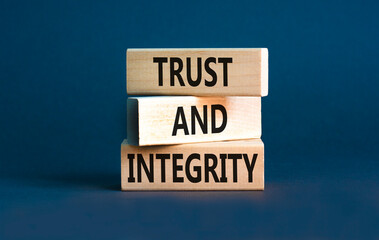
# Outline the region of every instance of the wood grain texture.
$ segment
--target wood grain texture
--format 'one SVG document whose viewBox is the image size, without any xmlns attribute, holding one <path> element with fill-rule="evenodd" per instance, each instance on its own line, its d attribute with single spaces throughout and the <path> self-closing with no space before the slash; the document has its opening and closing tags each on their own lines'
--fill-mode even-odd
<svg viewBox="0 0 379 240">
<path fill-rule="evenodd" d="M 130 144 L 142 146 L 153 145 L 159 145 L 202 142 L 245 139 L 260 138 L 261 134 L 261 97 L 199 97 L 183 96 L 181 97 L 133 97 L 128 99 L 127 108 L 127 137 Z M 183 129 L 177 129 L 175 136 L 173 134 L 179 106 L 181 107 L 186 120 L 184 121 L 182 117 L 178 122 L 182 123 L 187 122 L 188 133 Z M 202 121 L 207 124 L 207 133 L 204 132 L 196 118 L 192 116 L 192 108 L 196 108 Z M 225 127 L 222 131 L 217 133 L 212 131 L 212 119 L 215 119 L 215 127 L 221 127 L 224 120 L 227 119 Z M 220 111 L 215 111 L 214 118 L 212 118 L 212 107 L 216 105 L 221 106 L 225 108 L 226 116 Z M 207 109 L 206 113 L 207 119 L 204 118 L 204 108 Z M 194 130 L 191 126 L 195 126 Z M 192 123 L 192 118 L 195 119 Z"/>
<path fill-rule="evenodd" d="M 234 48 L 230 49 L 127 49 L 127 93 L 130 95 L 182 95 L 205 96 L 266 96 L 268 93 L 268 52 L 267 48 Z M 175 77 L 175 85 L 171 87 L 170 58 L 179 58 L 183 63 L 183 68 L 180 74 L 183 79 L 184 86 L 181 86 Z M 190 58 L 190 71 L 192 80 L 197 79 L 198 69 L 198 64 L 197 59 L 201 57 L 201 80 L 199 86 L 190 86 L 188 81 L 187 66 L 187 58 Z M 162 73 L 163 85 L 159 87 L 159 63 L 152 61 L 156 57 L 162 57 L 167 58 L 167 62 L 162 63 Z M 226 87 L 223 83 L 224 73 L 224 64 L 219 62 L 221 58 L 232 58 L 232 63 L 227 63 L 227 73 L 228 83 Z M 213 77 L 209 68 L 213 70 L 217 75 L 217 79 L 214 86 L 205 86 L 205 80 L 212 81 Z M 215 62 L 209 63 L 208 72 L 205 66 L 205 61 L 209 58 L 215 58 Z M 176 62 L 174 68 L 179 66 Z"/>
<path fill-rule="evenodd" d="M 164 146 L 157 146 L 141 147 L 129 145 L 125 139 L 121 146 L 121 189 L 127 191 L 156 190 L 264 190 L 264 147 L 263 142 L 259 139 L 246 140 L 188 144 Z"/>
</svg>

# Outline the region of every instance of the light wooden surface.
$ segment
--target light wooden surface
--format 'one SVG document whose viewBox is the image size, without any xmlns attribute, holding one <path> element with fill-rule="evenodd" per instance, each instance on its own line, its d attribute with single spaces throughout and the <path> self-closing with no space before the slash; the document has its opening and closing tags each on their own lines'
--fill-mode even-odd
<svg viewBox="0 0 379 240">
<path fill-rule="evenodd" d="M 131 95 L 182 95 L 205 96 L 266 96 L 268 93 L 268 52 L 267 48 L 235 48 L 230 49 L 127 49 L 127 93 Z M 183 80 L 182 85 L 178 79 L 177 75 L 172 74 L 172 70 L 179 70 L 179 61 L 182 62 L 182 69 L 179 73 Z M 159 66 L 162 65 L 162 78 L 161 86 L 159 86 Z M 200 63 L 201 77 L 198 76 L 198 63 Z M 171 86 L 171 76 L 173 76 L 175 86 Z M 163 58 L 163 61 L 159 60 L 154 63 L 154 58 Z M 226 59 L 231 59 L 232 63 L 225 63 Z M 225 76 L 227 79 L 227 86 L 224 85 Z M 187 71 L 190 73 L 190 81 L 188 81 L 188 75 Z M 206 81 L 208 84 L 214 86 L 205 86 Z M 228 74 L 223 74 L 226 68 Z M 190 86 L 190 82 L 196 86 Z M 188 66 L 190 66 L 190 71 L 188 71 Z M 189 57 L 189 65 L 187 63 Z M 217 80 L 213 77 L 217 76 Z"/>
<path fill-rule="evenodd" d="M 263 142 L 259 139 L 253 139 L 252 140 L 230 141 L 163 146 L 140 147 L 129 145 L 125 139 L 121 146 L 121 188 L 126 191 L 145 190 L 264 190 L 264 147 Z"/>
<path fill-rule="evenodd" d="M 130 144 L 142 146 L 202 142 L 245 139 L 260 138 L 261 134 L 261 97 L 199 97 L 183 96 L 181 97 L 133 97 L 128 99 L 127 106 L 127 137 Z M 225 109 L 225 115 L 219 110 L 214 110 L 214 118 L 212 118 L 212 110 L 214 106 Z M 175 123 L 183 124 L 186 121 L 187 128 L 179 128 L 175 131 Z M 215 121 L 214 126 L 220 128 L 220 132 L 212 131 L 212 121 Z M 197 109 L 198 116 L 192 115 L 193 109 Z M 207 126 L 206 132 L 201 127 L 201 123 Z M 207 121 L 205 121 L 204 112 L 204 107 L 206 110 Z M 224 122 L 225 128 L 221 128 Z M 179 112 L 179 108 L 183 110 Z M 200 120 L 196 117 L 200 117 Z"/>
</svg>

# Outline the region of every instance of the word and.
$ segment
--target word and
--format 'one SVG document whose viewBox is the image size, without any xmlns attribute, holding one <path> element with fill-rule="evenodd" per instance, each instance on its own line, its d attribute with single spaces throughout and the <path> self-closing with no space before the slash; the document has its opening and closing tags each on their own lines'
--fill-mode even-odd
<svg viewBox="0 0 379 240">
<path fill-rule="evenodd" d="M 211 133 L 220 133 L 226 128 L 227 122 L 227 113 L 225 107 L 219 104 L 214 104 L 216 105 L 211 105 Z M 195 121 L 197 121 L 204 135 L 208 133 L 208 106 L 203 104 L 203 119 L 202 119 L 196 106 L 191 106 L 191 133 L 192 135 L 196 134 L 196 126 Z M 175 120 L 172 133 L 172 136 L 176 136 L 179 129 L 183 129 L 185 135 L 189 135 L 189 131 L 183 107 L 179 106 L 177 109 Z M 216 110 L 220 111 L 222 115 L 222 123 L 218 128 L 216 125 Z"/>
</svg>

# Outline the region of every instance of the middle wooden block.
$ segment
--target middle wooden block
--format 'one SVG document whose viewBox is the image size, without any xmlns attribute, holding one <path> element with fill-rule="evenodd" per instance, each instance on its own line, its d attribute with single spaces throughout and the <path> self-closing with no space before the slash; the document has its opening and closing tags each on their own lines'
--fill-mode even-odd
<svg viewBox="0 0 379 240">
<path fill-rule="evenodd" d="M 182 97 L 133 97 L 128 99 L 127 106 L 127 136 L 129 144 L 143 146 L 203 142 L 244 139 L 261 138 L 261 97 L 200 97 L 184 96 Z"/>
</svg>

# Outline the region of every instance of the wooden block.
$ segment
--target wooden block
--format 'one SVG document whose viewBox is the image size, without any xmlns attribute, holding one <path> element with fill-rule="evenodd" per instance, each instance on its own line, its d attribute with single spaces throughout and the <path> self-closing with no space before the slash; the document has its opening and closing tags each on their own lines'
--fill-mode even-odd
<svg viewBox="0 0 379 240">
<path fill-rule="evenodd" d="M 243 48 L 239 49 L 127 49 L 127 93 L 131 95 L 183 95 L 206 96 L 266 96 L 268 93 L 268 52 L 267 48 Z"/>
<path fill-rule="evenodd" d="M 130 144 L 142 146 L 202 142 L 230 140 L 260 138 L 261 134 L 261 97 L 194 97 L 190 96 L 172 97 L 137 97 L 129 98 L 127 104 L 127 137 Z"/>
<path fill-rule="evenodd" d="M 187 144 L 179 145 L 141 147 L 129 145 L 126 140 L 122 143 L 121 150 L 121 188 L 126 191 L 145 190 L 264 190 L 264 147 L 263 142 L 259 139 L 248 140 Z"/>
</svg>

